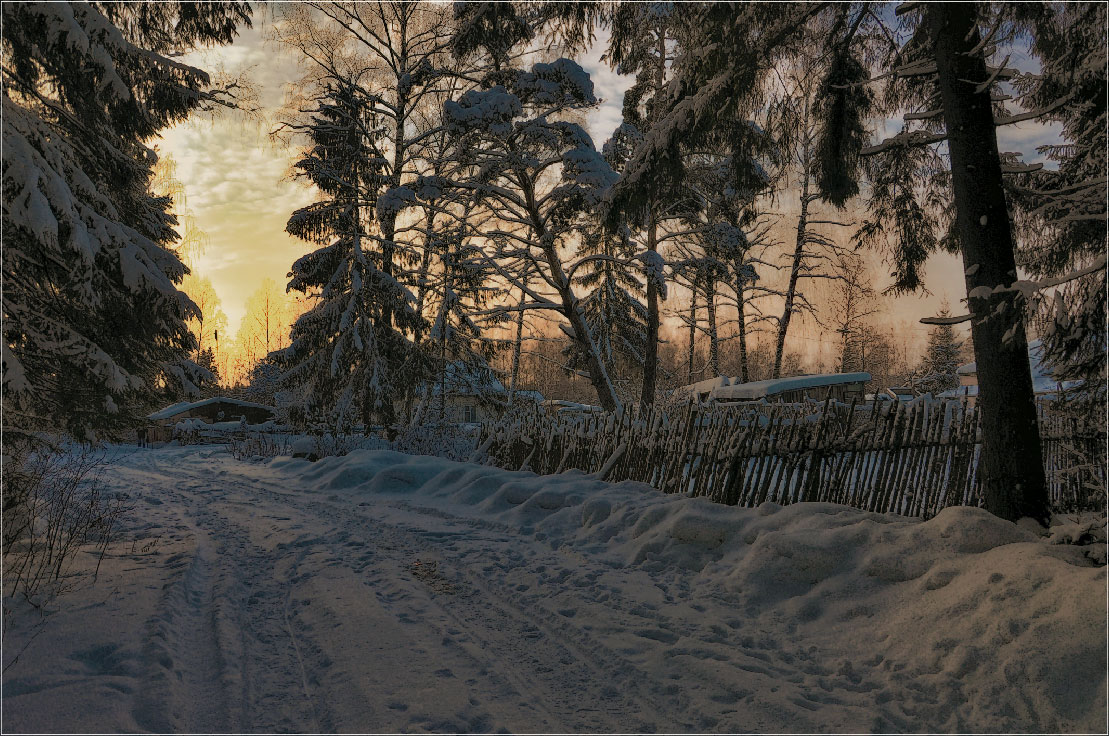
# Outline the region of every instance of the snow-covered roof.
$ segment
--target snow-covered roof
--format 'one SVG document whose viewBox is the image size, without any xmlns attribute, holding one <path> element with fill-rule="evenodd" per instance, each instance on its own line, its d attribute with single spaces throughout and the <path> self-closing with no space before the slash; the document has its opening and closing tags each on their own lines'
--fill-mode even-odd
<svg viewBox="0 0 1109 736">
<path fill-rule="evenodd" d="M 697 395 L 710 392 L 719 387 L 728 386 L 732 384 L 732 379 L 727 376 L 718 376 L 713 378 L 707 379 L 684 386 L 681 390 L 689 392 L 690 394 Z"/>
<path fill-rule="evenodd" d="M 709 395 L 710 399 L 725 400 L 755 400 L 790 391 L 852 383 L 864 383 L 871 380 L 871 374 L 864 372 L 842 373 L 806 375 L 720 386 L 713 389 Z"/>
<path fill-rule="evenodd" d="M 514 392 L 516 398 L 529 400 L 537 403 L 541 403 L 544 401 L 544 397 L 542 393 L 536 390 L 518 390 Z"/>
<path fill-rule="evenodd" d="M 937 398 L 944 399 L 971 397 L 976 397 L 978 394 L 978 385 L 966 385 L 964 386 L 959 386 L 955 388 L 946 390 L 937 395 Z"/>
<path fill-rule="evenodd" d="M 261 409 L 273 412 L 273 407 L 228 397 L 213 397 L 195 402 L 183 402 L 171 405 L 148 415 L 148 419 L 157 421 L 171 418 L 185 412 L 216 403 L 225 403 L 247 408 Z"/>
</svg>

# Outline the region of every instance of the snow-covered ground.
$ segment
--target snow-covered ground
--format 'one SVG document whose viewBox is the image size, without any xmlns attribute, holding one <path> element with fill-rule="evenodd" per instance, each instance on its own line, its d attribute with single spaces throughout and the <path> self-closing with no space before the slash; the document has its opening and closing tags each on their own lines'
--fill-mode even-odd
<svg viewBox="0 0 1109 736">
<path fill-rule="evenodd" d="M 3 731 L 232 731 L 1093 731 L 1106 730 L 1106 569 L 1091 567 L 1085 548 L 1051 544 L 977 509 L 948 509 L 928 523 L 825 504 L 736 509 L 659 493 L 638 483 L 606 484 L 574 472 L 548 477 L 382 451 L 363 451 L 314 463 L 282 457 L 261 465 L 235 461 L 221 448 L 120 449 L 107 482 L 132 496 L 135 509 L 95 583 L 66 597 L 3 680 Z M 31 619 L 17 611 L 4 640 L 5 664 L 28 640 Z"/>
</svg>

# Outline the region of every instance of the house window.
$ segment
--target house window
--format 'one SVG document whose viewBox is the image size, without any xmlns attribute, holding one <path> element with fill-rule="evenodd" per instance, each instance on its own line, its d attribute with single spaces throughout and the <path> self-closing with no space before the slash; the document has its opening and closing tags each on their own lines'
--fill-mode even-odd
<svg viewBox="0 0 1109 736">
<path fill-rule="evenodd" d="M 463 422 L 468 423 L 473 423 L 477 422 L 476 407 L 472 405 L 467 405 L 463 407 Z"/>
</svg>

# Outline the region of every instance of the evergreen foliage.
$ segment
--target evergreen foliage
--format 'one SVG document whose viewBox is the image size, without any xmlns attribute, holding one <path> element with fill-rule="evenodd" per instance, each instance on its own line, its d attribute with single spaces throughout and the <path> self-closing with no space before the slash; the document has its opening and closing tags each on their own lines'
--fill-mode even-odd
<svg viewBox="0 0 1109 736">
<path fill-rule="evenodd" d="M 378 198 L 386 162 L 380 147 L 383 132 L 364 92 L 352 84 L 334 84 L 318 106 L 306 133 L 312 145 L 296 164 L 297 174 L 319 188 L 323 198 L 293 213 L 287 225 L 288 233 L 321 247 L 294 262 L 287 288 L 317 297 L 313 306 L 293 324 L 290 346 L 273 357 L 286 371 L 282 381 L 289 387 L 305 386 L 313 409 L 328 416 L 333 426 L 349 427 L 358 421 L 368 425 L 375 419 L 392 422 L 394 400 L 398 398 L 404 378 L 400 371 L 413 347 L 408 335 L 422 326 L 422 318 L 413 307 L 411 294 L 383 268 L 388 255 L 368 233 L 383 202 Z"/>
<path fill-rule="evenodd" d="M 957 338 L 953 325 L 936 325 L 930 329 L 926 351 L 918 370 L 917 386 L 921 391 L 936 394 L 957 387 L 960 382 L 956 370 L 961 362 L 962 341 Z M 949 315 L 949 311 L 945 306 L 940 313 L 941 318 Z"/>
<path fill-rule="evenodd" d="M 1016 25 L 1032 35 L 1032 50 L 1043 66 L 1039 74 L 1018 77 L 1013 81 L 1025 108 L 1046 111 L 1040 119 L 1062 124 L 1064 142 L 1041 150 L 1057 167 L 1017 175 L 1011 187 L 1022 244 L 1020 264 L 1037 277 L 1061 277 L 1098 265 L 1102 266 L 1043 297 L 1039 306 L 1048 324 L 1043 336 L 1045 356 L 1059 378 L 1103 383 L 1106 378 L 1107 331 L 1106 326 L 1107 293 L 1105 256 L 1109 249 L 1106 226 L 1109 185 L 1106 178 L 1107 124 L 1106 38 L 1107 9 L 1104 3 L 1036 4 L 1007 6 L 1004 10 L 1016 16 Z"/>
<path fill-rule="evenodd" d="M 857 174 L 860 164 L 859 150 L 870 140 L 865 122 L 873 107 L 872 95 L 868 86 L 869 72 L 865 65 L 850 52 L 842 51 L 833 56 L 817 94 L 817 118 L 821 121 L 816 148 L 816 185 L 824 200 L 842 209 L 848 201 L 859 193 Z"/>
<path fill-rule="evenodd" d="M 197 315 L 197 307 L 176 287 L 188 270 L 169 246 L 177 239 L 167 197 L 154 197 L 149 189 L 157 156 L 145 142 L 198 107 L 226 104 L 228 98 L 209 90 L 209 75 L 171 59 L 170 54 L 199 45 L 230 42 L 238 26 L 250 23 L 247 3 L 126 4 L 122 3 L 4 3 L 3 8 L 3 230 L 3 372 L 5 427 L 8 432 L 65 431 L 83 440 L 127 426 L 157 402 L 196 392 L 198 382 L 213 376 L 186 359 L 195 342 L 184 321 Z"/>
<path fill-rule="evenodd" d="M 623 266 L 635 257 L 636 246 L 626 229 L 612 234 L 598 225 L 583 227 L 578 254 L 584 262 L 574 280 L 582 289 L 581 305 L 587 322 L 594 335 L 601 356 L 616 382 L 630 381 L 630 374 L 637 374 L 645 359 L 647 310 L 641 300 L 644 288 L 632 269 Z M 569 368 L 577 370 L 587 370 L 587 362 L 579 344 L 571 343 L 567 350 Z"/>
</svg>

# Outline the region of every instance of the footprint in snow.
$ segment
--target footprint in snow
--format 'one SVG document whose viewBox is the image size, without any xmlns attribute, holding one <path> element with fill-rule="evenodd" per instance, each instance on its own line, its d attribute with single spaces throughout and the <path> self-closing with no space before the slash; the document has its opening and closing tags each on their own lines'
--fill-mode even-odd
<svg viewBox="0 0 1109 736">
<path fill-rule="evenodd" d="M 645 629 L 634 632 L 638 636 L 668 644 L 674 644 L 679 638 L 678 634 L 660 629 Z"/>
</svg>

